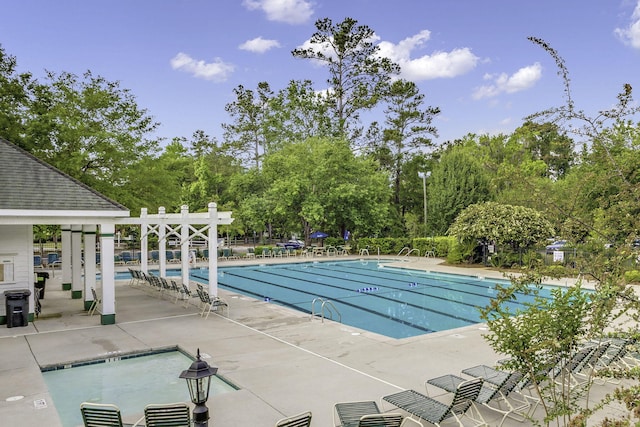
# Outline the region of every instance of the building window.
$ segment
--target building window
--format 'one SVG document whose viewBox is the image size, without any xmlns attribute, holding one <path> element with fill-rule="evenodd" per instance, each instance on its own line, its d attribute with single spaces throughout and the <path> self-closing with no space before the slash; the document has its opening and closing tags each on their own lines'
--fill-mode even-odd
<svg viewBox="0 0 640 427">
<path fill-rule="evenodd" d="M 0 283 L 14 282 L 14 257 L 10 256 L 0 255 Z"/>
</svg>

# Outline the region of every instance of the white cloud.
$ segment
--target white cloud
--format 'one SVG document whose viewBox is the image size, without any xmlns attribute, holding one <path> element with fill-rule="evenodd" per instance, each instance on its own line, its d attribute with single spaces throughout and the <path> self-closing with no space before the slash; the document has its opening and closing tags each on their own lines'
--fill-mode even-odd
<svg viewBox="0 0 640 427">
<path fill-rule="evenodd" d="M 180 52 L 170 61 L 173 69 L 186 72 L 198 78 L 220 82 L 226 81 L 231 73 L 234 71 L 234 65 L 226 63 L 219 58 L 215 58 L 213 62 L 207 63 L 202 60 L 196 60 L 192 58 L 187 54 Z"/>
<path fill-rule="evenodd" d="M 325 57 L 330 58 L 337 59 L 335 52 L 329 43 L 311 43 L 310 38 L 301 45 L 297 46 L 298 49 L 306 50 L 311 49 L 315 52 L 321 52 Z M 317 66 L 323 66 L 327 63 L 315 59 L 311 59 L 311 63 Z"/>
<path fill-rule="evenodd" d="M 268 20 L 273 21 L 284 22 L 290 24 L 301 24 L 306 23 L 313 14 L 312 2 L 305 0 L 244 0 L 243 5 L 250 10 L 261 10 L 265 13 Z"/>
<path fill-rule="evenodd" d="M 478 99 L 494 97 L 502 93 L 513 93 L 522 91 L 530 88 L 542 77 L 542 66 L 537 62 L 532 65 L 519 69 L 517 72 L 510 76 L 505 73 L 498 75 L 485 75 L 483 79 L 492 81 L 492 84 L 482 86 L 476 89 L 473 94 L 473 99 Z"/>
<path fill-rule="evenodd" d="M 450 78 L 465 74 L 475 68 L 480 59 L 473 54 L 469 48 L 458 48 L 448 52 L 436 51 L 431 54 L 412 59 L 411 54 L 414 50 L 423 46 L 430 38 L 430 31 L 424 30 L 419 33 L 403 40 L 396 44 L 385 41 L 379 43 L 381 56 L 387 57 L 400 65 L 402 77 L 413 82 L 438 78 Z"/>
<path fill-rule="evenodd" d="M 631 21 L 626 28 L 616 28 L 614 32 L 622 41 L 622 42 L 631 46 L 636 49 L 640 49 L 640 0 L 638 2 L 631 17 Z"/>
<path fill-rule="evenodd" d="M 273 48 L 280 47 L 280 43 L 276 40 L 272 40 L 264 39 L 262 37 L 258 37 L 251 40 L 245 42 L 239 46 L 240 49 L 245 50 L 256 53 L 263 53 Z"/>
</svg>

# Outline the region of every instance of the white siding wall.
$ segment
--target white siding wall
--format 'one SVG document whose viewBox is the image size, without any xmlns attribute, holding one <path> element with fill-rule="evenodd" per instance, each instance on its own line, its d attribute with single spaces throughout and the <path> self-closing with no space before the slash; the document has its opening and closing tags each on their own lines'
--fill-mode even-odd
<svg viewBox="0 0 640 427">
<path fill-rule="evenodd" d="M 30 225 L 0 225 L 0 255 L 5 256 L 10 256 L 14 258 L 14 279 L 12 283 L 0 283 L 0 315 L 6 316 L 4 291 L 20 289 L 29 289 L 32 293 L 30 297 L 29 310 L 30 314 L 34 312 L 33 301 L 33 286 L 34 278 L 33 255 L 33 227 Z"/>
</svg>

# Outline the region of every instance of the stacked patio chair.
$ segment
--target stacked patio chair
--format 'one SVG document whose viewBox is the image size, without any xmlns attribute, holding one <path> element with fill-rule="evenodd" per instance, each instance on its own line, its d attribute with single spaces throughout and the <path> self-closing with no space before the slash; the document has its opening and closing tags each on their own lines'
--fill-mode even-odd
<svg viewBox="0 0 640 427">
<path fill-rule="evenodd" d="M 262 248 L 262 251 L 260 255 L 259 256 L 263 258 L 270 257 L 274 256 L 273 255 L 272 250 L 268 248 Z"/>
<path fill-rule="evenodd" d="M 93 295 L 93 300 L 88 311 L 89 316 L 93 316 L 94 315 L 98 307 L 101 303 L 101 299 L 99 299 L 96 291 L 95 288 L 91 287 L 92 297 Z"/>
<path fill-rule="evenodd" d="M 187 285 L 183 283 L 181 291 L 182 297 L 184 301 L 184 307 L 187 308 L 193 295 L 190 289 Z"/>
<path fill-rule="evenodd" d="M 141 425 L 148 427 L 191 427 L 191 419 L 189 406 L 185 403 L 171 403 L 169 404 L 148 404 L 144 409 L 144 416 L 134 424 L 134 427 Z M 140 424 L 143 420 L 145 424 Z"/>
<path fill-rule="evenodd" d="M 449 405 L 414 390 L 406 390 L 382 397 L 383 400 L 400 409 L 407 412 L 411 415 L 435 425 L 440 426 L 443 421 L 448 420 L 452 418 L 456 420 L 460 426 L 468 425 L 467 420 L 476 426 L 487 425 L 482 416 L 475 406 L 474 403 L 478 397 L 484 381 L 480 377 L 460 383 L 456 388 L 451 401 Z"/>
<path fill-rule="evenodd" d="M 116 405 L 108 404 L 102 404 L 86 402 L 82 402 L 80 406 L 83 422 L 85 427 L 123 427 L 123 424 L 120 410 Z"/>
<path fill-rule="evenodd" d="M 197 292 L 201 302 L 202 311 L 200 312 L 201 318 L 206 313 L 205 319 L 207 319 L 211 311 L 217 311 L 220 307 L 222 312 L 226 308 L 228 316 L 229 310 L 229 306 L 227 302 L 221 298 L 216 296 L 212 296 L 201 286 L 197 286 Z"/>
<path fill-rule="evenodd" d="M 276 422 L 275 427 L 308 427 L 311 425 L 312 413 L 309 411 L 308 411 L 289 417 L 283 418 Z"/>
<path fill-rule="evenodd" d="M 570 386 L 574 387 L 587 385 L 590 380 L 590 373 L 584 380 L 577 377 L 591 368 L 606 351 L 609 345 L 608 341 L 597 345 L 586 345 L 572 353 L 568 359 L 563 359 L 558 362 L 551 371 L 550 375 L 553 381 L 559 386 Z"/>
<path fill-rule="evenodd" d="M 489 366 L 483 365 L 480 365 L 465 369 L 461 372 L 475 378 L 482 378 L 484 382 L 479 394 L 475 401 L 476 402 L 493 411 L 502 414 L 503 416 L 498 426 L 502 426 L 506 419 L 509 418 L 522 422 L 530 418 L 540 402 L 538 398 L 528 395 L 519 393 L 519 387 L 523 382 L 524 375 L 520 372 L 507 372 L 495 369 Z M 466 379 L 453 375 L 449 375 L 455 383 L 463 383 Z"/>
<path fill-rule="evenodd" d="M 398 413 L 382 413 L 375 401 L 362 401 L 358 402 L 344 402 L 335 404 L 333 416 L 334 426 L 347 427 L 398 427 L 402 425 L 404 417 Z"/>
</svg>

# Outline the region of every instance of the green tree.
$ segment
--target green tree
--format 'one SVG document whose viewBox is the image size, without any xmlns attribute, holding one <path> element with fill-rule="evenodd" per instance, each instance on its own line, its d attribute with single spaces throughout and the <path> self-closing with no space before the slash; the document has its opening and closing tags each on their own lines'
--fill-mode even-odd
<svg viewBox="0 0 640 427">
<path fill-rule="evenodd" d="M 159 152 L 158 140 L 150 137 L 157 125 L 144 109 L 140 109 L 130 91 L 120 88 L 119 82 L 110 82 L 87 71 L 82 78 L 66 72 L 57 75 L 51 72 L 47 74 L 48 85 L 39 85 L 29 113 L 24 141 L 32 153 L 84 183 L 110 197 L 121 196 L 123 186 L 135 185 L 135 176 L 130 175 L 139 159 Z"/>
<path fill-rule="evenodd" d="M 260 168 L 261 157 L 269 150 L 270 141 L 268 129 L 269 123 L 268 117 L 270 113 L 269 104 L 274 95 L 267 82 L 260 82 L 255 92 L 240 85 L 234 89 L 236 100 L 226 105 L 224 110 L 232 116 L 233 122 L 221 124 L 224 130 L 224 141 L 231 155 L 244 158 L 247 162 L 252 162 L 256 168 Z"/>
<path fill-rule="evenodd" d="M 193 160 L 193 167 L 194 179 L 183 186 L 182 202 L 189 205 L 194 210 L 203 210 L 207 208 L 209 202 L 215 201 L 220 206 L 224 206 L 235 202 L 230 192 L 230 178 L 237 174 L 241 173 L 242 169 L 239 161 L 225 152 L 222 148 L 215 147 L 208 153 L 197 156 Z"/>
<path fill-rule="evenodd" d="M 469 206 L 459 214 L 447 233 L 454 236 L 464 244 L 471 244 L 478 243 L 484 246 L 491 244 L 508 247 L 509 251 L 522 253 L 522 250 L 532 249 L 540 243 L 545 241 L 553 232 L 553 228 L 540 212 L 525 207 L 500 204 L 493 202 L 486 202 Z"/>
<path fill-rule="evenodd" d="M 510 137 L 516 140 L 530 154 L 530 158 L 535 161 L 538 160 L 543 162 L 547 166 L 546 176 L 550 178 L 559 179 L 563 177 L 569 170 L 575 161 L 574 147 L 573 140 L 569 138 L 566 134 L 561 134 L 557 125 L 553 123 L 538 123 L 527 121 L 515 131 Z"/>
<path fill-rule="evenodd" d="M 605 419 L 600 425 L 632 425 L 633 419 L 638 422 L 637 404 L 640 387 L 638 383 L 638 372 L 621 367 L 608 374 L 627 379 L 625 387 L 620 388 L 593 407 L 584 403 L 584 395 L 588 398 L 594 375 L 601 375 L 592 371 L 587 378 L 586 383 L 577 393 L 567 374 L 553 381 L 540 374 L 559 362 L 566 361 L 580 348 L 591 342 L 602 343 L 611 335 L 638 340 L 639 301 L 635 291 L 626 284 L 624 273 L 627 269 L 632 255 L 624 248 L 619 248 L 613 257 L 592 257 L 579 265 L 582 276 L 594 279 L 595 292 L 589 294 L 582 292 L 580 279 L 576 285 L 557 290 L 551 299 L 541 298 L 538 285 L 545 279 L 545 271 L 537 269 L 521 277 L 512 277 L 511 286 L 501 287 L 494 300 L 481 312 L 490 330 L 486 337 L 495 350 L 510 357 L 506 368 L 516 369 L 527 374 L 542 402 L 546 415 L 544 421 L 548 426 L 552 421 L 557 425 L 586 425 L 596 409 L 605 407 L 615 399 L 626 405 L 629 412 L 618 419 Z M 615 106 L 592 117 L 576 107 L 572 98 L 569 75 L 564 61 L 552 47 L 542 39 L 532 37 L 528 38 L 550 54 L 555 61 L 565 89 L 565 104 L 532 115 L 529 119 L 566 124 L 570 132 L 582 138 L 600 154 L 593 159 L 606 159 L 608 164 L 607 173 L 596 175 L 594 168 L 584 169 L 578 174 L 574 172 L 582 167 L 575 167 L 568 175 L 574 184 L 589 176 L 599 179 L 584 185 L 584 191 L 579 191 L 581 200 L 565 189 L 564 194 L 569 200 L 562 204 L 555 202 L 568 227 L 578 221 L 592 229 L 571 207 L 581 201 L 588 201 L 586 194 L 595 188 L 597 194 L 607 194 L 609 185 L 602 178 L 611 181 L 612 175 L 617 177 L 617 190 L 625 195 L 614 204 L 638 205 L 638 186 L 634 181 L 636 175 L 629 173 L 637 159 L 633 156 L 617 156 L 616 150 L 625 146 L 616 139 L 632 142 L 635 138 L 625 139 L 624 133 L 610 132 L 607 127 L 612 123 L 621 125 L 626 117 L 640 112 L 640 107 L 633 103 L 631 85 L 624 85 Z M 518 291 L 534 296 L 533 302 L 514 312 L 508 305 Z"/>
<path fill-rule="evenodd" d="M 17 61 L 15 57 L 7 54 L 0 44 L 0 137 L 20 146 L 30 152 L 30 148 L 23 139 L 25 131 L 26 121 L 31 103 L 34 81 L 30 73 L 17 73 Z"/>
<path fill-rule="evenodd" d="M 429 181 L 428 202 L 428 225 L 431 231 L 436 234 L 444 234 L 460 212 L 470 205 L 491 199 L 489 180 L 486 171 L 477 156 L 475 146 L 467 146 L 459 144 L 446 148 L 440 157 L 439 162 L 435 164 Z"/>
<path fill-rule="evenodd" d="M 440 112 L 439 108 L 431 107 L 424 107 L 425 95 L 420 93 L 416 83 L 396 79 L 391 85 L 385 97 L 387 104 L 385 111 L 386 117 L 385 121 L 386 127 L 383 131 L 383 141 L 390 151 L 391 163 L 386 165 L 390 170 L 393 181 L 394 190 L 393 201 L 399 212 L 405 211 L 401 206 L 401 173 L 408 153 L 423 150 L 433 145 L 429 136 L 437 136 L 437 130 L 432 124 L 433 118 Z"/>
<path fill-rule="evenodd" d="M 400 67 L 389 59 L 378 56 L 379 46 L 373 43 L 375 39 L 373 30 L 367 26 L 357 24 L 356 19 L 346 18 L 341 22 L 334 25 L 330 18 L 316 20 L 315 26 L 317 30 L 311 37 L 309 47 L 298 48 L 292 51 L 294 58 L 310 59 L 327 66 L 329 74 L 327 95 L 331 103 L 331 108 L 341 136 L 346 137 L 351 133 L 355 136 L 359 136 L 359 112 L 375 107 L 385 92 L 392 75 L 399 73 Z"/>
<path fill-rule="evenodd" d="M 369 160 L 355 156 L 345 141 L 313 138 L 303 142 L 287 145 L 280 150 L 266 157 L 262 177 L 264 181 L 269 183 L 264 198 L 270 212 L 262 212 L 263 216 L 270 216 L 273 223 L 285 227 L 281 233 L 302 231 L 307 238 L 312 230 L 323 230 L 334 236 L 342 236 L 345 230 L 349 230 L 355 235 L 371 235 L 379 232 L 388 222 L 388 201 L 389 193 L 387 175 L 376 170 L 375 164 Z"/>
<path fill-rule="evenodd" d="M 329 107 L 326 94 L 315 92 L 310 80 L 300 81 L 292 80 L 285 89 L 278 92 L 275 97 L 271 99 L 268 129 L 273 148 L 277 149 L 284 143 L 289 142 L 293 143 L 314 137 L 331 137 L 337 135 L 337 130 L 333 128 L 333 124 L 328 113 Z"/>
</svg>

